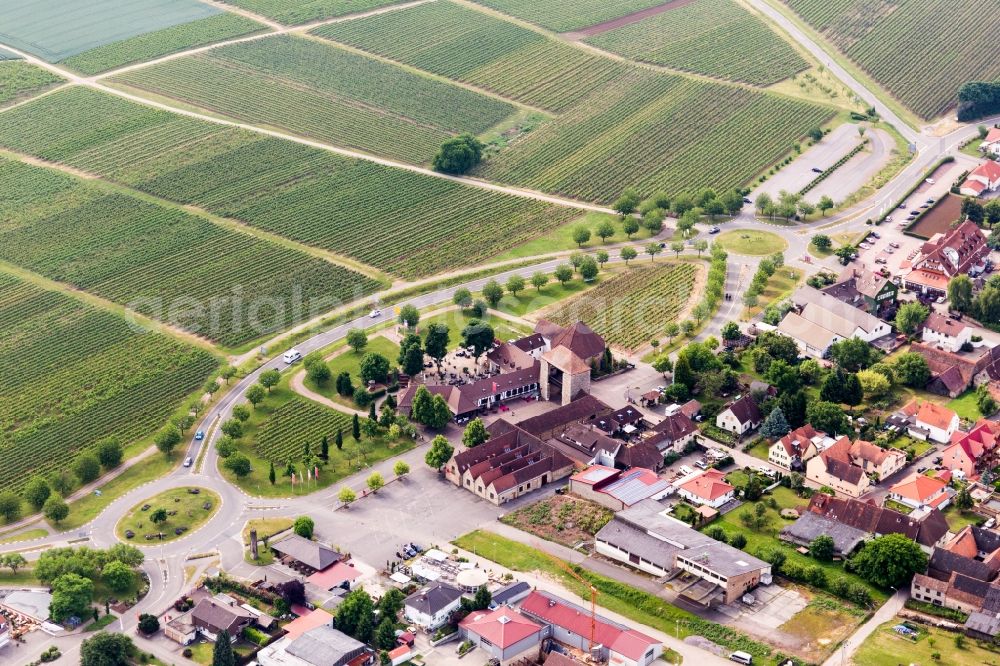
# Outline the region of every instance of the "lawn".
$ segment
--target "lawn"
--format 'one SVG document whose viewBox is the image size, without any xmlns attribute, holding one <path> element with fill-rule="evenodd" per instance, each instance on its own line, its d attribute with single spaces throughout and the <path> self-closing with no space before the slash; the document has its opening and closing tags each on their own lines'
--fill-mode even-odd
<svg viewBox="0 0 1000 666">
<path fill-rule="evenodd" d="M 916 640 L 907 639 L 893 631 L 892 627 L 901 622 L 898 617 L 881 626 L 866 639 L 855 655 L 853 663 L 866 666 L 897 666 L 903 662 L 913 664 L 938 664 L 942 666 L 991 665 L 1000 664 L 1000 653 L 985 648 L 977 641 L 966 639 L 963 649 L 955 648 L 954 639 L 956 634 L 939 629 L 922 625 L 912 625 L 919 628 L 919 634 Z M 934 654 L 939 655 L 936 660 Z"/>
<path fill-rule="evenodd" d="M 776 234 L 765 231 L 734 230 L 721 233 L 714 241 L 731 253 L 755 256 L 764 256 L 784 251 L 788 246 L 787 242 Z"/>
<path fill-rule="evenodd" d="M 244 546 L 244 561 L 257 566 L 267 566 L 274 562 L 274 554 L 269 548 L 265 548 L 261 543 L 264 539 L 268 539 L 291 528 L 294 522 L 292 518 L 284 517 L 273 517 L 248 520 L 241 533 Z M 249 534 L 251 529 L 256 529 L 259 543 L 258 550 L 258 559 L 254 560 L 249 548 L 250 540 Z"/>
<path fill-rule="evenodd" d="M 592 282 L 587 283 L 580 279 L 571 280 L 565 283 L 561 283 L 550 277 L 550 282 L 539 290 L 530 285 L 516 295 L 506 293 L 498 304 L 496 310 L 516 316 L 523 316 L 569 297 L 597 286 L 604 279 L 608 279 L 609 273 L 607 269 Z"/>
<path fill-rule="evenodd" d="M 542 236 L 515 247 L 494 259 L 500 261 L 576 249 L 597 250 L 607 245 L 619 243 L 632 242 L 641 243 L 652 236 L 648 229 L 641 227 L 637 233 L 629 237 L 624 232 L 620 217 L 603 213 L 590 212 L 580 218 L 572 221 Z M 614 235 L 603 240 L 596 235 L 597 225 L 608 220 L 613 224 L 615 231 Z M 573 240 L 573 232 L 582 226 L 591 232 L 591 238 L 581 245 Z"/>
<path fill-rule="evenodd" d="M 963 511 L 959 509 L 953 503 L 946 507 L 942 512 L 947 520 L 950 530 L 956 533 L 968 525 L 981 525 L 985 520 L 985 518 L 971 511 Z"/>
<path fill-rule="evenodd" d="M 759 439 L 748 452 L 751 455 L 762 460 L 768 460 L 770 443 L 763 439 Z"/>
<path fill-rule="evenodd" d="M 445 324 L 449 329 L 449 349 L 454 350 L 461 346 L 462 339 L 461 332 L 474 317 L 469 312 L 458 310 L 452 310 L 420 320 L 418 329 L 423 337 L 431 324 Z M 481 320 L 493 327 L 495 338 L 505 341 L 516 339 L 523 337 L 531 333 L 531 329 L 498 317 L 493 314 L 489 314 Z"/>
<path fill-rule="evenodd" d="M 360 363 L 364 356 L 370 352 L 381 354 L 389 360 L 391 368 L 396 366 L 399 352 L 399 346 L 384 336 L 374 335 L 369 338 L 367 346 L 359 353 L 349 348 L 328 361 L 331 372 L 331 379 L 321 386 L 307 376 L 304 381 L 305 386 L 313 391 L 345 406 L 353 408 L 356 406 L 352 399 L 341 396 L 336 392 L 335 379 L 342 371 L 350 374 L 353 386 L 359 387 L 364 385 L 360 376 Z"/>
<path fill-rule="evenodd" d="M 0 544 L 4 544 L 35 539 L 49 535 L 48 529 L 40 528 L 35 529 L 27 530 L 13 535 L 0 537 Z"/>
<path fill-rule="evenodd" d="M 116 525 L 116 535 L 123 541 L 130 541 L 125 532 L 130 529 L 135 535 L 131 540 L 135 543 L 142 544 L 145 535 L 159 533 L 163 535 L 157 542 L 166 542 L 181 538 L 189 532 L 195 531 L 209 519 L 219 508 L 221 500 L 215 492 L 202 488 L 192 488 L 184 487 L 169 490 L 136 504 Z M 166 520 L 157 525 L 153 523 L 151 517 L 159 508 L 167 511 Z M 175 530 L 186 528 L 180 535 Z M 198 490 L 197 494 L 189 491 Z"/>
<path fill-rule="evenodd" d="M 966 421 L 973 422 L 977 421 L 983 417 L 978 407 L 978 397 L 975 390 L 967 390 L 967 391 L 946 403 L 946 407 L 956 412 L 960 418 Z"/>
<path fill-rule="evenodd" d="M 743 315 L 744 319 L 750 319 L 769 305 L 778 303 L 791 296 L 794 291 L 802 280 L 803 273 L 801 269 L 784 266 L 778 269 L 768 280 L 763 291 L 758 298 L 758 305 L 753 308 L 745 308 Z"/>
</svg>

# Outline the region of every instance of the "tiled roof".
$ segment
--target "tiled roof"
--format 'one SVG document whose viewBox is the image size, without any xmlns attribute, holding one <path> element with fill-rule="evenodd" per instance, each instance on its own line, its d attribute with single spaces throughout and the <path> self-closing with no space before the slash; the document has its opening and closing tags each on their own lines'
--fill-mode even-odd
<svg viewBox="0 0 1000 666">
<path fill-rule="evenodd" d="M 564 347 L 581 359 L 586 360 L 603 354 L 606 347 L 604 339 L 580 320 L 565 329 L 551 341 L 552 348 Z"/>
<path fill-rule="evenodd" d="M 610 412 L 611 408 L 594 396 L 585 394 L 570 403 L 536 416 L 518 422 L 517 426 L 527 432 L 537 436 L 541 436 L 571 422 L 581 420 L 590 420 Z"/>
<path fill-rule="evenodd" d="M 954 411 L 936 403 L 928 401 L 922 401 L 915 399 L 903 407 L 903 413 L 909 416 L 915 416 L 916 420 L 918 424 L 924 424 L 944 430 L 948 429 L 956 415 Z"/>
<path fill-rule="evenodd" d="M 788 456 L 793 458 L 799 457 L 811 447 L 813 438 L 822 437 L 826 434 L 813 428 L 809 423 L 799 428 L 788 433 L 777 441 L 784 449 Z"/>
<path fill-rule="evenodd" d="M 567 347 L 563 346 L 559 346 L 553 348 L 542 355 L 542 358 L 552 365 L 566 373 L 574 375 L 590 371 L 590 367 L 586 361 Z"/>
<path fill-rule="evenodd" d="M 321 571 L 338 562 L 343 558 L 342 554 L 325 545 L 302 537 L 295 533 L 277 542 L 273 542 L 268 546 L 277 552 L 290 557 L 313 569 Z"/>
<path fill-rule="evenodd" d="M 475 611 L 463 619 L 460 623 L 460 627 L 485 639 L 491 644 L 500 648 L 505 649 L 515 644 L 541 632 L 541 626 L 507 606 L 502 606 L 492 611 Z"/>
<path fill-rule="evenodd" d="M 947 486 L 942 480 L 915 473 L 909 477 L 892 486 L 890 492 L 901 496 L 907 499 L 923 504 L 927 503 L 943 491 Z"/>
<path fill-rule="evenodd" d="M 810 502 L 808 510 L 872 534 L 900 533 L 925 546 L 934 546 L 949 530 L 948 524 L 942 513 L 936 509 L 929 510 L 923 517 L 916 519 L 889 509 L 883 508 L 866 501 L 833 497 L 822 493 L 815 493 Z"/>
<path fill-rule="evenodd" d="M 948 317 L 939 314 L 935 312 L 931 312 L 924 322 L 923 327 L 937 334 L 954 338 L 961 334 L 967 327 L 964 323 L 956 321 Z"/>
<path fill-rule="evenodd" d="M 993 182 L 1000 180 L 1000 164 L 993 160 L 986 160 L 973 170 L 970 175 L 982 176 Z"/>
<path fill-rule="evenodd" d="M 715 469 L 708 469 L 680 486 L 681 489 L 696 496 L 708 501 L 713 501 L 735 490 L 733 486 L 726 482 L 724 473 Z"/>
<path fill-rule="evenodd" d="M 759 423 L 762 419 L 762 415 L 756 402 L 751 395 L 746 395 L 729 404 L 725 409 L 731 411 L 736 418 L 741 424 L 754 423 Z"/>
<path fill-rule="evenodd" d="M 463 596 L 461 590 L 444 583 L 434 583 L 417 591 L 405 598 L 405 605 L 418 611 L 430 615 L 434 615 L 451 605 Z"/>
<path fill-rule="evenodd" d="M 949 278 L 959 274 L 966 273 L 985 258 L 989 253 L 989 248 L 986 243 L 986 238 L 981 229 L 973 222 L 966 220 L 939 237 L 925 243 L 921 248 L 922 256 L 914 263 L 915 269 L 927 269 L 940 272 Z"/>
</svg>

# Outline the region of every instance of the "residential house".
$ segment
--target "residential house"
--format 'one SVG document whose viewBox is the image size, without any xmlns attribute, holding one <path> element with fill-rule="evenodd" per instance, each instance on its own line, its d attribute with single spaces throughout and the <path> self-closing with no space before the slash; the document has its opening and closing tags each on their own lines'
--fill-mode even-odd
<svg viewBox="0 0 1000 666">
<path fill-rule="evenodd" d="M 949 503 L 951 499 L 951 494 L 947 483 L 940 479 L 921 474 L 915 473 L 890 487 L 887 499 L 895 501 L 914 509 L 922 509 L 929 507 L 944 509 Z"/>
<path fill-rule="evenodd" d="M 647 441 L 655 445 L 662 454 L 671 451 L 681 453 L 694 438 L 698 431 L 697 426 L 690 415 L 686 414 L 682 406 L 674 404 L 667 406 L 665 419 L 654 426 L 651 433 L 647 435 Z"/>
<path fill-rule="evenodd" d="M 406 598 L 404 602 L 404 617 L 410 622 L 431 631 L 436 629 L 448 621 L 451 614 L 461 606 L 462 591 L 448 584 L 435 582 L 415 592 Z"/>
<path fill-rule="evenodd" d="M 842 340 L 854 337 L 870 342 L 890 334 L 892 329 L 889 324 L 853 305 L 842 301 L 832 295 L 810 287 L 802 287 L 795 291 L 791 300 L 796 309 L 788 312 L 779 324 L 777 332 L 795 340 L 801 353 L 816 358 L 825 358 L 833 344 Z"/>
<path fill-rule="evenodd" d="M 662 653 L 663 647 L 661 642 L 638 631 L 598 615 L 592 617 L 590 609 L 579 606 L 547 592 L 535 589 L 521 604 L 520 613 L 544 627 L 542 639 L 548 638 L 577 650 L 589 650 L 593 635 L 596 660 L 620 666 L 647 666 L 657 660 Z"/>
<path fill-rule="evenodd" d="M 537 650 L 542 638 L 543 626 L 507 606 L 501 606 L 491 611 L 474 611 L 459 622 L 459 630 L 461 638 L 482 649 L 489 658 L 497 659 L 503 664 L 529 650 Z"/>
<path fill-rule="evenodd" d="M 923 440 L 929 440 L 940 443 L 947 443 L 951 441 L 953 435 L 959 428 L 960 420 L 957 414 L 952 410 L 939 404 L 924 400 L 914 399 L 902 408 L 900 412 L 910 423 L 908 431 L 911 436 Z"/>
<path fill-rule="evenodd" d="M 606 433 L 612 436 L 629 437 L 646 427 L 644 415 L 639 409 L 631 405 L 627 405 L 597 420 L 597 426 Z"/>
<path fill-rule="evenodd" d="M 784 526 L 779 533 L 779 538 L 798 546 L 808 548 L 816 537 L 823 535 L 833 538 L 834 546 L 834 555 L 846 557 L 853 553 L 863 542 L 869 538 L 869 534 L 863 530 L 811 511 L 804 511 L 797 520 L 790 524 Z"/>
<path fill-rule="evenodd" d="M 1000 423 L 986 419 L 980 419 L 967 434 L 960 431 L 953 433 L 951 444 L 941 450 L 942 464 L 945 468 L 960 474 L 963 478 L 972 480 L 978 478 L 980 472 L 984 469 L 993 467 L 996 459 L 997 446 L 1000 441 Z"/>
<path fill-rule="evenodd" d="M 959 191 L 963 196 L 976 197 L 982 196 L 983 194 L 996 191 L 1000 184 L 1000 163 L 993 160 L 986 160 L 970 172 L 966 179 L 959 187 Z"/>
<path fill-rule="evenodd" d="M 726 474 L 716 469 L 709 469 L 695 475 L 682 479 L 676 490 L 679 496 L 696 505 L 705 505 L 714 509 L 718 509 L 734 499 L 736 494 L 736 488 L 724 480 Z"/>
<path fill-rule="evenodd" d="M 934 345 L 951 352 L 958 352 L 966 345 L 971 345 L 972 328 L 961 322 L 932 311 L 923 323 L 922 334 L 923 343 Z"/>
<path fill-rule="evenodd" d="M 771 568 L 769 564 L 723 542 L 717 541 L 666 515 L 663 506 L 653 500 L 645 500 L 618 513 L 595 537 L 597 552 L 657 577 L 683 572 L 700 579 L 698 584 L 687 587 L 681 594 L 688 600 L 707 607 L 717 599 L 728 605 L 738 600 L 758 584 L 771 584 Z"/>
<path fill-rule="evenodd" d="M 928 297 L 945 296 L 949 280 L 959 274 L 979 275 L 985 270 L 985 266 L 990 250 L 986 242 L 986 238 L 981 229 L 973 222 L 967 220 L 946 232 L 936 234 L 922 245 L 909 273 L 903 276 L 903 282 L 906 287 Z"/>
<path fill-rule="evenodd" d="M 806 475 L 808 479 L 823 486 L 827 486 L 837 492 L 853 497 L 859 497 L 870 489 L 871 482 L 864 470 L 859 466 L 853 464 L 850 453 L 851 443 L 848 437 L 842 436 L 832 445 L 822 452 L 810 459 L 806 464 Z"/>
<path fill-rule="evenodd" d="M 210 641 L 214 642 L 222 630 L 226 630 L 233 642 L 241 635 L 243 628 L 253 625 L 258 617 L 253 613 L 232 602 L 225 602 L 214 598 L 203 598 L 190 612 L 190 621 L 196 631 Z"/>
<path fill-rule="evenodd" d="M 803 471 L 805 462 L 834 443 L 835 439 L 822 432 L 817 430 L 810 425 L 806 424 L 775 441 L 768 450 L 768 461 L 782 468 L 794 471 Z"/>
<path fill-rule="evenodd" d="M 763 417 L 757 404 L 752 395 L 745 395 L 736 399 L 725 407 L 716 417 L 716 426 L 725 431 L 741 436 L 759 427 L 763 421 Z"/>
<path fill-rule="evenodd" d="M 907 515 L 877 505 L 873 502 L 847 498 L 840 498 L 817 492 L 812 497 L 806 511 L 865 532 L 868 538 L 872 538 L 889 534 L 901 534 L 918 543 L 924 551 L 929 553 L 949 535 L 949 525 L 939 509 L 932 509 L 917 515 Z"/>
<path fill-rule="evenodd" d="M 1000 157 L 1000 128 L 994 127 L 990 127 L 987 134 L 979 146 L 981 152 L 987 155 L 992 155 L 996 157 Z"/>
<path fill-rule="evenodd" d="M 823 292 L 841 301 L 877 317 L 886 319 L 895 311 L 899 287 L 890 279 L 881 273 L 852 265 L 844 269 L 836 283 L 822 289 Z"/>
<path fill-rule="evenodd" d="M 375 653 L 363 643 L 341 632 L 329 625 L 322 625 L 296 636 L 287 636 L 259 651 L 256 656 L 256 662 L 263 666 L 366 666 L 376 663 Z"/>
<path fill-rule="evenodd" d="M 635 468 L 624 471 L 600 465 L 595 465 L 570 477 L 569 492 L 607 507 L 615 511 L 619 511 L 645 499 L 661 499 L 672 491 L 668 482 L 649 469 Z"/>
<path fill-rule="evenodd" d="M 994 531 L 974 526 L 967 526 L 954 536 L 938 545 L 932 552 L 926 573 L 915 575 L 911 583 L 911 594 L 916 600 L 961 611 L 970 614 L 969 620 L 978 626 L 979 633 L 991 633 L 995 635 L 995 631 L 984 631 L 981 624 L 983 617 L 973 618 L 974 614 L 996 615 L 1000 610 L 1000 581 L 996 578 L 1000 567 L 1000 534 Z"/>
</svg>

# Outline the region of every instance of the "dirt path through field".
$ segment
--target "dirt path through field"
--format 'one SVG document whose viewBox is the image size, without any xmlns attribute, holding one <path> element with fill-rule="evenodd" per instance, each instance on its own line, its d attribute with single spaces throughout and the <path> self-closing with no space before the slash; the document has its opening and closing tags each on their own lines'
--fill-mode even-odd
<svg viewBox="0 0 1000 666">
<path fill-rule="evenodd" d="M 655 15 L 690 4 L 693 0 L 672 0 L 666 3 L 594 25 L 574 31 L 561 34 L 566 40 L 576 41 L 602 34 L 618 28 L 633 24 Z"/>
</svg>

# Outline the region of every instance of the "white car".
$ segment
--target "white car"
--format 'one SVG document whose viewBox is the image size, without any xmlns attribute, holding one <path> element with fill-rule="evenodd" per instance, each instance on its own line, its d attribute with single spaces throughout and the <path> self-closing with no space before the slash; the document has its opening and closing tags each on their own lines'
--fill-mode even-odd
<svg viewBox="0 0 1000 666">
<path fill-rule="evenodd" d="M 296 349 L 291 349 L 283 354 L 283 360 L 286 364 L 290 365 L 296 362 L 302 358 L 302 354 Z"/>
<path fill-rule="evenodd" d="M 935 182 L 936 182 L 934 178 L 927 178 L 926 181 L 929 184 L 935 184 Z"/>
<path fill-rule="evenodd" d="M 381 317 L 382 313 L 382 311 L 381 310 L 376 308 L 371 311 L 369 315 L 370 318 L 375 319 Z"/>
</svg>

